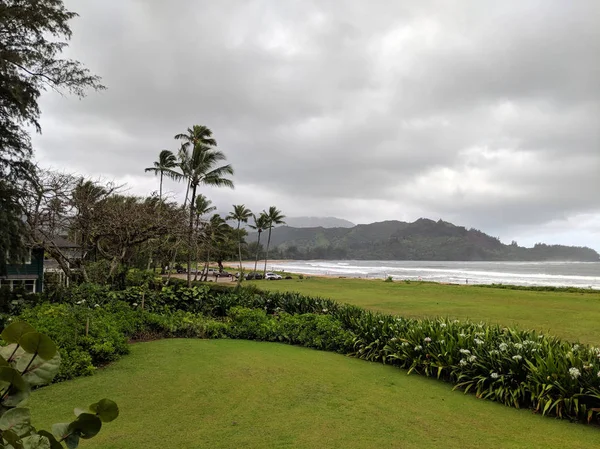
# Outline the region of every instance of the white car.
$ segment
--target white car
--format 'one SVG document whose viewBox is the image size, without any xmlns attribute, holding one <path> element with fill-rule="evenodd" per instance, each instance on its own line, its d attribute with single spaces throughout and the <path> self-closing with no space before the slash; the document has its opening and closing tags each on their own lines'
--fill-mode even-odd
<svg viewBox="0 0 600 449">
<path fill-rule="evenodd" d="M 268 280 L 279 280 L 283 279 L 282 276 L 276 273 L 271 272 L 267 272 L 265 275 L 265 279 Z"/>
</svg>

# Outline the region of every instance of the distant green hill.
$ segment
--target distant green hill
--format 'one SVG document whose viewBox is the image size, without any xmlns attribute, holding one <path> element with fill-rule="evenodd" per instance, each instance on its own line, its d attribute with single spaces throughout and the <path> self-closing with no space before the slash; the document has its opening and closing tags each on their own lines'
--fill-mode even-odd
<svg viewBox="0 0 600 449">
<path fill-rule="evenodd" d="M 510 245 L 503 244 L 498 239 L 475 229 L 467 229 L 441 220 L 437 221 L 422 218 L 412 223 L 397 221 L 387 221 L 355 226 L 350 228 L 297 228 L 286 226 L 273 229 L 271 238 L 272 258 L 307 259 L 411 260 L 512 261 L 600 261 L 600 255 L 592 249 L 585 247 L 537 244 L 532 248 L 521 247 L 514 243 Z M 257 238 L 251 234 L 246 241 L 251 242 Z"/>
</svg>

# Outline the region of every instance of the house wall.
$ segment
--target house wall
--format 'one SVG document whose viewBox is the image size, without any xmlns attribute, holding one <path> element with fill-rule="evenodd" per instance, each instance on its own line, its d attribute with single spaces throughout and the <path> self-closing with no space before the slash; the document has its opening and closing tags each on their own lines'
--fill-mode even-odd
<svg viewBox="0 0 600 449">
<path fill-rule="evenodd" d="M 10 280 L 11 276 L 21 276 L 25 275 L 32 276 L 37 276 L 36 281 L 36 285 L 35 292 L 41 292 L 43 287 L 43 274 L 44 252 L 43 248 L 33 248 L 31 251 L 31 256 L 30 263 L 20 264 L 8 264 L 6 270 L 6 279 L 2 280 L 3 284 L 5 280 Z"/>
</svg>

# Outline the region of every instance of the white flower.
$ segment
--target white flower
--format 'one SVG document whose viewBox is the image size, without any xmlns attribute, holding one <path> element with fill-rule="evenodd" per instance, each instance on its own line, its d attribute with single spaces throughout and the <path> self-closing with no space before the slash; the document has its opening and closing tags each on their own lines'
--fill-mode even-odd
<svg viewBox="0 0 600 449">
<path fill-rule="evenodd" d="M 580 346 L 577 344 L 576 343 L 573 347 L 573 351 L 575 351 L 579 350 Z"/>
<path fill-rule="evenodd" d="M 409 343 L 408 342 L 404 342 L 403 341 L 402 346 L 405 347 L 409 346 Z"/>
<path fill-rule="evenodd" d="M 530 351 L 533 353 L 536 353 L 537 351 L 538 350 L 534 348 Z"/>
<path fill-rule="evenodd" d="M 474 341 L 477 345 L 481 345 L 485 342 L 484 341 L 477 338 L 475 338 Z"/>
<path fill-rule="evenodd" d="M 497 379 L 499 377 L 498 373 L 494 372 L 492 373 L 491 373 L 490 377 L 493 379 Z"/>
<path fill-rule="evenodd" d="M 97 308 L 101 306 L 99 304 L 94 304 L 96 305 L 93 307 Z"/>
<path fill-rule="evenodd" d="M 580 378 L 581 373 L 577 368 L 573 367 L 569 369 L 569 375 L 570 375 L 572 379 L 577 379 L 579 376 Z"/>
<path fill-rule="evenodd" d="M 458 351 L 462 354 L 466 355 L 470 355 L 472 353 L 467 349 L 461 349 Z"/>
<path fill-rule="evenodd" d="M 523 347 L 524 346 L 520 343 L 517 343 L 513 345 L 518 349 L 522 349 Z"/>
<path fill-rule="evenodd" d="M 384 322 L 381 320 L 379 320 L 379 324 L 383 324 Z"/>
<path fill-rule="evenodd" d="M 461 359 L 459 363 L 460 366 L 465 366 L 467 365 L 467 361 L 465 359 Z"/>
<path fill-rule="evenodd" d="M 401 318 L 396 318 L 396 321 L 399 321 L 397 322 L 401 321 Z"/>
<path fill-rule="evenodd" d="M 454 320 L 453 321 L 454 324 L 458 324 L 461 322 L 457 319 L 456 319 Z"/>
<path fill-rule="evenodd" d="M 12 321 L 12 318 L 10 317 L 9 316 L 8 321 Z"/>
<path fill-rule="evenodd" d="M 499 348 L 502 351 L 506 351 L 508 349 L 508 345 L 505 343 L 500 343 Z"/>
<path fill-rule="evenodd" d="M 422 348 L 422 346 L 420 345 L 416 345 L 418 346 L 415 346 L 414 350 L 416 351 L 420 351 Z"/>
<path fill-rule="evenodd" d="M 428 343 L 432 341 L 433 340 L 429 337 L 425 337 L 424 340 L 424 342 Z"/>
<path fill-rule="evenodd" d="M 327 313 L 329 311 L 327 310 L 329 309 L 326 308 L 322 309 L 323 314 L 324 313 Z"/>
<path fill-rule="evenodd" d="M 477 357 L 473 355 L 469 357 L 468 356 L 468 361 L 471 362 L 475 362 L 477 359 Z"/>
<path fill-rule="evenodd" d="M 479 332 L 478 332 L 474 334 L 476 338 L 477 337 L 482 337 L 486 334 Z"/>
<path fill-rule="evenodd" d="M 513 359 L 517 361 L 518 361 L 522 360 L 522 356 L 520 355 L 516 355 L 511 358 Z"/>
<path fill-rule="evenodd" d="M 440 323 L 440 327 L 444 328 L 448 326 L 447 325 L 446 323 Z"/>
<path fill-rule="evenodd" d="M 458 335 L 462 338 L 465 338 L 467 336 L 465 335 L 467 334 L 461 333 Z"/>
<path fill-rule="evenodd" d="M 600 371 L 598 371 L 597 376 L 598 377 L 600 378 Z"/>
<path fill-rule="evenodd" d="M 398 338 L 394 337 L 389 340 L 392 342 L 394 342 L 398 340 L 396 339 Z"/>
<path fill-rule="evenodd" d="M 83 303 L 83 300 L 79 301 L 77 301 L 76 304 L 79 305 Z"/>
<path fill-rule="evenodd" d="M 491 350 L 490 353 L 492 355 L 498 355 L 499 353 L 499 351 L 497 350 Z"/>
<path fill-rule="evenodd" d="M 544 336 L 545 335 L 541 334 L 540 335 L 539 334 L 537 338 L 540 339 L 544 338 Z"/>
<path fill-rule="evenodd" d="M 135 307 L 137 307 L 138 304 L 136 303 L 131 304 Z"/>
</svg>

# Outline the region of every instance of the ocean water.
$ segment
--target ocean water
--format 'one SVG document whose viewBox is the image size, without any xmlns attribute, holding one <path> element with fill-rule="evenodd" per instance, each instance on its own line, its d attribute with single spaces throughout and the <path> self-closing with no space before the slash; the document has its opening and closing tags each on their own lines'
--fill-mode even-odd
<svg viewBox="0 0 600 449">
<path fill-rule="evenodd" d="M 269 270 L 287 271 L 296 273 L 366 278 L 385 278 L 389 276 L 396 280 L 419 280 L 445 283 L 470 284 L 507 284 L 529 286 L 563 286 L 600 289 L 600 262 L 449 262 L 427 261 L 360 261 L 352 260 L 336 261 L 314 260 L 312 261 L 276 261 L 267 263 Z"/>
</svg>

